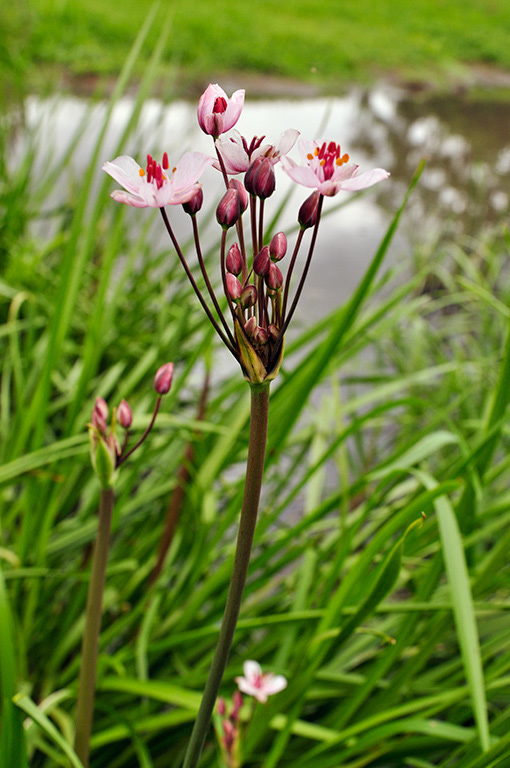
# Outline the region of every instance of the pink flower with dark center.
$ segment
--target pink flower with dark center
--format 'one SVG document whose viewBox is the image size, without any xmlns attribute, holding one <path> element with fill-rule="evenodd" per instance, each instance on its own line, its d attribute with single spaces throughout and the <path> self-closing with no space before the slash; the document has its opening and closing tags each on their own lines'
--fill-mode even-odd
<svg viewBox="0 0 510 768">
<path fill-rule="evenodd" d="M 229 100 L 223 89 L 217 84 L 210 84 L 200 98 L 197 111 L 198 121 L 201 129 L 207 134 L 216 138 L 221 134 L 231 129 L 239 119 L 244 103 L 245 91 L 242 89 L 235 92 Z"/>
<path fill-rule="evenodd" d="M 248 660 L 243 664 L 244 677 L 239 677 L 235 678 L 240 691 L 255 698 L 262 703 L 266 702 L 269 696 L 277 693 L 283 690 L 287 685 L 287 681 L 285 677 L 281 675 L 274 675 L 271 673 L 262 673 L 262 670 L 258 662 Z"/>
<path fill-rule="evenodd" d="M 147 155 L 146 171 L 130 156 L 121 156 L 103 165 L 102 169 L 118 182 L 125 189 L 112 191 L 111 196 L 116 201 L 136 207 L 161 207 L 186 203 L 194 197 L 200 188 L 198 180 L 203 171 L 214 162 L 213 158 L 198 152 L 191 152 L 184 154 L 175 167 L 170 170 L 167 153 L 165 151 L 161 164 L 156 162 L 151 155 Z"/>
<path fill-rule="evenodd" d="M 227 138 L 220 139 L 215 143 L 222 157 L 227 174 L 234 174 L 245 172 L 254 160 L 260 157 L 267 157 L 274 166 L 280 160 L 282 156 L 287 154 L 294 145 L 299 135 L 298 131 L 294 129 L 288 129 L 282 134 L 274 145 L 262 143 L 265 137 L 253 137 L 250 143 L 236 130 Z M 215 163 L 215 167 L 219 168 L 219 164 Z"/>
<path fill-rule="evenodd" d="M 348 191 L 358 191 L 369 187 L 387 178 L 390 174 L 382 169 L 374 169 L 357 175 L 359 166 L 349 162 L 350 158 L 346 153 L 342 154 L 340 146 L 334 142 L 323 143 L 301 140 L 299 144 L 300 153 L 304 164 L 300 166 L 292 160 L 286 157 L 281 158 L 281 165 L 291 179 L 304 186 L 317 189 L 321 195 L 334 196 L 341 190 Z"/>
</svg>

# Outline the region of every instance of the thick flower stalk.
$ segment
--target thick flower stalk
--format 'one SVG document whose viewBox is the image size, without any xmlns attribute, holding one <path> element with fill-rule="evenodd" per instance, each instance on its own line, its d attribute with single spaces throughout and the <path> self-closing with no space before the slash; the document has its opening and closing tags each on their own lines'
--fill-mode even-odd
<svg viewBox="0 0 510 768">
<path fill-rule="evenodd" d="M 165 206 L 179 203 L 179 195 L 162 190 L 171 183 L 167 174 L 151 167 L 150 184 L 159 188 L 149 190 L 135 178 L 142 178 L 141 168 L 119 157 L 113 164 L 106 163 L 104 169 L 123 185 L 127 193 L 117 192 L 113 195 L 118 201 L 137 206 L 140 202 L 160 208 L 166 230 L 201 305 L 221 340 L 240 365 L 243 374 L 251 387 L 251 409 L 248 456 L 244 492 L 233 571 L 218 643 L 184 762 L 184 768 L 197 766 L 231 647 L 247 574 L 260 496 L 265 455 L 270 383 L 277 375 L 283 359 L 285 334 L 297 307 L 310 267 L 316 243 L 324 198 L 345 191 L 361 190 L 387 178 L 389 174 L 380 168 L 357 175 L 358 168 L 335 142 L 299 142 L 303 166 L 287 157 L 299 134 L 295 129 L 286 130 L 275 144 L 264 143 L 265 135 L 248 140 L 236 131 L 224 136 L 239 120 L 244 101 L 244 91 L 237 91 L 230 100 L 218 85 L 210 85 L 200 99 L 197 114 L 200 128 L 213 139 L 216 158 L 187 161 L 185 212 L 190 216 L 196 257 L 204 290 L 200 287 L 179 244 Z M 313 190 L 298 212 L 299 231 L 291 252 L 287 269 L 281 270 L 288 248 L 287 236 L 281 231 L 269 237 L 265 230 L 265 206 L 276 190 L 276 170 L 280 164 L 293 181 Z M 210 164 L 222 173 L 226 190 L 216 209 L 216 219 L 222 230 L 218 261 L 222 297 L 218 295 L 203 259 L 198 220 L 204 196 L 197 179 Z M 294 286 L 292 278 L 309 229 L 310 235 L 299 279 Z M 250 689 L 264 691 L 269 681 L 259 676 Z M 228 178 L 244 172 L 244 180 Z M 245 229 L 251 234 L 248 247 Z"/>
<path fill-rule="evenodd" d="M 97 660 L 102 613 L 102 607 L 110 539 L 110 533 L 114 502 L 114 486 L 119 467 L 146 439 L 153 426 L 160 407 L 162 396 L 170 390 L 173 372 L 173 363 L 167 363 L 160 368 L 155 376 L 154 387 L 158 395 L 151 420 L 147 428 L 133 447 L 128 448 L 130 428 L 132 424 L 132 413 L 129 404 L 123 399 L 115 410 L 109 423 L 109 408 L 103 398 L 97 398 L 89 426 L 92 465 L 101 488 L 97 532 L 93 552 L 82 647 L 75 725 L 75 751 L 85 768 L 89 766 L 90 740 L 94 709 Z M 121 445 L 117 436 L 117 425 L 123 429 L 124 437 Z"/>
</svg>

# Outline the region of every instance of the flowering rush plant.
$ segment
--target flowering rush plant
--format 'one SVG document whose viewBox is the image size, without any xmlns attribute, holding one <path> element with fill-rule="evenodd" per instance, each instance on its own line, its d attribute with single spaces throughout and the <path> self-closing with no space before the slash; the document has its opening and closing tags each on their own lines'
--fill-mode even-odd
<svg viewBox="0 0 510 768">
<path fill-rule="evenodd" d="M 359 191 L 387 178 L 388 172 L 380 168 L 359 173 L 359 168 L 335 141 L 298 141 L 301 164 L 287 156 L 298 140 L 298 130 L 288 129 L 272 143 L 264 136 L 247 138 L 234 129 L 241 115 L 244 103 L 244 90 L 237 90 L 230 99 L 219 85 L 209 85 L 200 98 L 197 114 L 200 127 L 212 139 L 214 150 L 212 157 L 195 151 L 186 153 L 173 165 L 165 151 L 160 162 L 148 153 L 145 168 L 129 157 L 122 156 L 104 164 L 103 169 L 124 188 L 111 193 L 114 200 L 133 206 L 159 208 L 170 239 L 201 305 L 221 340 L 238 362 L 244 376 L 251 386 L 251 407 L 247 467 L 235 558 L 223 621 L 199 711 L 184 760 L 184 768 L 197 766 L 218 695 L 233 639 L 248 569 L 257 516 L 266 450 L 270 382 L 277 376 L 283 358 L 285 334 L 294 314 L 306 280 L 316 243 L 324 199 L 345 191 Z M 297 217 L 299 227 L 284 276 L 281 266 L 289 248 L 285 232 L 267 234 L 264 221 L 266 202 L 275 192 L 278 165 L 296 184 L 309 189 L 309 195 L 300 206 Z M 220 294 L 216 291 L 203 259 L 198 220 L 203 201 L 201 175 L 211 168 L 222 174 L 226 190 L 217 204 L 216 217 L 221 229 L 218 263 L 221 280 Z M 197 282 L 174 232 L 166 207 L 181 205 L 190 218 L 196 257 L 202 279 Z M 257 692 L 259 699 L 281 684 L 283 679 L 265 677 L 252 667 L 243 679 L 244 692 Z M 294 284 L 293 275 L 308 229 L 310 234 L 299 279 Z"/>
<path fill-rule="evenodd" d="M 298 130 L 288 129 L 272 144 L 264 136 L 248 139 L 232 128 L 240 117 L 244 102 L 244 90 L 236 91 L 230 99 L 218 85 L 209 85 L 198 103 L 198 121 L 201 128 L 214 142 L 215 158 L 196 152 L 187 152 L 172 166 L 166 151 L 159 163 L 149 153 L 144 169 L 132 157 L 122 156 L 104 164 L 103 169 L 124 188 L 111 193 L 112 199 L 132 206 L 160 208 L 167 231 L 202 306 L 221 339 L 241 366 L 244 376 L 250 383 L 258 384 L 269 381 L 276 376 L 282 360 L 285 333 L 293 316 L 306 279 L 315 246 L 324 197 L 331 197 L 342 191 L 359 191 L 387 178 L 386 170 L 378 169 L 358 173 L 358 167 L 336 142 L 298 141 L 301 165 L 288 157 L 299 136 Z M 224 300 L 217 296 L 203 260 L 197 218 L 203 202 L 203 192 L 199 179 L 211 165 L 222 173 L 226 190 L 217 207 L 216 216 L 222 230 L 219 260 L 222 292 L 226 298 L 227 312 L 223 311 Z M 278 232 L 271 238 L 265 236 L 264 217 L 266 201 L 276 191 L 275 171 L 278 165 L 297 184 L 313 190 L 298 211 L 299 231 L 284 278 L 281 262 L 287 254 L 288 242 L 284 232 Z M 203 279 L 203 291 L 194 278 L 176 237 L 165 207 L 181 205 L 191 219 L 196 255 Z M 301 275 L 292 296 L 291 286 L 294 269 L 308 229 L 313 230 Z M 248 248 L 244 230 L 249 229 L 251 242 Z M 230 229 L 236 233 L 228 244 Z"/>
</svg>

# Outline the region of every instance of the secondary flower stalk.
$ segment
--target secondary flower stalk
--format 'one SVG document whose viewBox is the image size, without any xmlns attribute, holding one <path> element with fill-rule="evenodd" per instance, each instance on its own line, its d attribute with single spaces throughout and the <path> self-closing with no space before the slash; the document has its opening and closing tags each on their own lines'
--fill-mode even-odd
<svg viewBox="0 0 510 768">
<path fill-rule="evenodd" d="M 149 426 L 134 446 L 128 451 L 129 432 L 132 422 L 132 413 L 129 404 L 124 400 L 114 409 L 110 423 L 108 406 L 102 398 L 97 398 L 89 426 L 92 465 L 101 487 L 97 531 L 93 552 L 82 645 L 75 725 L 75 751 L 85 768 L 89 767 L 90 746 L 95 696 L 97 661 L 102 614 L 102 608 L 110 540 L 110 533 L 114 502 L 114 486 L 119 467 L 144 441 L 152 428 L 161 403 L 161 397 L 170 390 L 174 365 L 168 362 L 157 371 L 153 386 L 159 395 Z M 116 432 L 117 423 L 125 430 L 125 436 L 121 447 Z"/>
</svg>

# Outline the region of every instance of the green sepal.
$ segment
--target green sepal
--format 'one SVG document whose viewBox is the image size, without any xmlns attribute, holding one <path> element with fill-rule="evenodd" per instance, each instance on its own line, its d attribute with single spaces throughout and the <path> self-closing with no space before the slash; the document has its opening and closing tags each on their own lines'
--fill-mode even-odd
<svg viewBox="0 0 510 768">
<path fill-rule="evenodd" d="M 107 490 L 114 487 L 117 474 L 116 469 L 116 457 L 115 450 L 108 445 L 104 438 L 95 427 L 89 424 L 89 434 L 91 446 L 91 461 L 94 472 L 99 481 L 100 485 L 103 490 Z"/>
<path fill-rule="evenodd" d="M 265 367 L 256 351 L 250 342 L 238 319 L 234 319 L 234 330 L 240 357 L 240 363 L 246 380 L 252 384 L 260 384 L 271 381 L 277 376 L 283 358 L 284 348 L 283 341 L 281 345 L 280 355 L 277 364 L 268 372 Z"/>
</svg>

